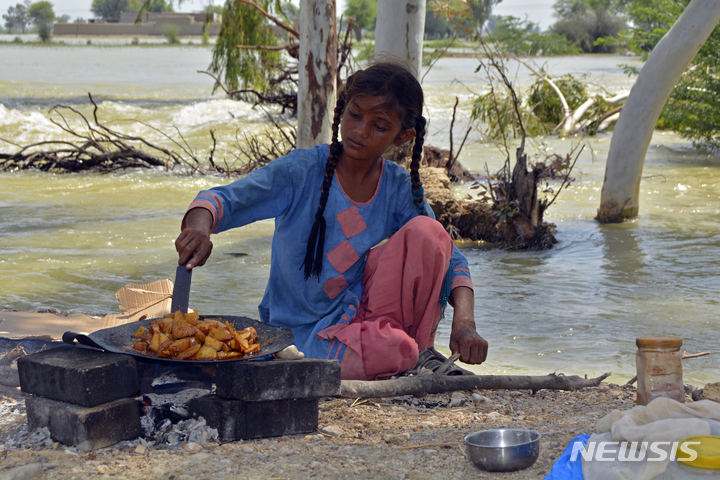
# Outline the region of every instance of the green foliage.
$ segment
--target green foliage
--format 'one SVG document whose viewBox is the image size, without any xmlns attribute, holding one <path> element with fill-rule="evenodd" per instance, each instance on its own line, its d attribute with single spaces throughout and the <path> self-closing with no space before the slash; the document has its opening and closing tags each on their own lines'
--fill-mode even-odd
<svg viewBox="0 0 720 480">
<path fill-rule="evenodd" d="M 472 111 L 471 118 L 480 124 L 480 129 L 489 140 L 497 140 L 505 137 L 510 138 L 520 138 L 522 133 L 518 122 L 516 113 L 511 96 L 501 94 L 494 90 L 475 99 Z M 530 109 L 522 107 L 522 101 L 518 94 L 519 109 L 522 122 L 528 136 L 542 135 L 547 133 L 547 129 Z"/>
<path fill-rule="evenodd" d="M 636 0 L 627 8 L 627 15 L 633 26 L 620 32 L 620 38 L 626 48 L 642 56 L 645 61 L 650 52 L 676 21 L 690 0 Z"/>
<path fill-rule="evenodd" d="M 347 0 L 345 9 L 343 15 L 347 18 L 351 16 L 355 16 L 355 28 L 356 38 L 359 42 L 362 38 L 362 29 L 374 30 L 374 28 L 377 12 L 377 0 Z"/>
<path fill-rule="evenodd" d="M 718 94 L 720 90 L 720 79 L 714 74 L 703 68 L 695 68 L 685 74 L 674 90 L 661 115 L 658 127 L 672 129 L 685 138 L 691 139 L 696 147 L 716 151 L 720 150 L 720 102 Z"/>
<path fill-rule="evenodd" d="M 274 8 L 283 21 L 291 25 L 295 25 L 299 22 L 300 12 L 300 8 L 289 0 L 275 0 Z"/>
<path fill-rule="evenodd" d="M 433 2 L 429 0 L 426 4 L 425 31 L 425 39 L 434 39 L 452 37 L 454 32 L 453 28 L 449 21 L 441 15 L 435 13 L 432 8 Z"/>
<path fill-rule="evenodd" d="M 696 147 L 720 151 L 720 80 L 717 75 L 717 66 L 720 62 L 720 28 L 717 26 L 693 60 L 690 66 L 674 89 L 662 112 L 657 127 L 663 129 L 669 129 L 692 141 Z M 670 30 L 691 0 L 634 0 L 627 7 L 627 14 L 633 25 L 622 33 L 622 40 L 629 49 L 642 55 L 645 60 L 660 39 Z"/>
<path fill-rule="evenodd" d="M 26 0 L 23 4 L 19 3 L 14 6 L 10 6 L 7 13 L 2 15 L 2 16 L 5 21 L 5 27 L 9 33 L 19 30 L 25 33 L 27 25 L 30 23 L 30 19 L 28 15 L 28 8 L 30 4 L 30 0 Z"/>
<path fill-rule="evenodd" d="M 537 25 L 529 21 L 510 16 L 495 17 L 492 33 L 492 37 L 506 52 L 524 55 L 544 55 L 548 56 L 557 55 L 563 55 L 579 53 L 580 49 L 570 42 L 564 36 L 553 33 L 548 34 L 538 33 Z"/>
<path fill-rule="evenodd" d="M 117 12 L 117 16 L 116 18 L 120 16 L 120 11 L 125 12 L 153 12 L 157 13 L 168 12 L 174 12 L 175 8 L 173 7 L 172 0 L 167 1 L 165 0 L 125 0 L 126 5 Z M 116 0 L 103 0 L 111 2 Z M 95 0 L 93 0 L 94 4 Z"/>
<path fill-rule="evenodd" d="M 458 32 L 460 37 L 467 37 L 476 39 L 480 38 L 486 23 L 490 17 L 494 6 L 500 3 L 503 0 L 432 0 L 432 9 L 436 16 L 440 16 L 449 22 Z"/>
<path fill-rule="evenodd" d="M 278 41 L 267 19 L 253 7 L 231 0 L 227 0 L 218 39 L 214 49 L 212 59 L 209 70 L 221 78 L 225 87 L 231 90 L 237 90 L 241 88 L 252 89 L 262 92 L 268 92 L 270 88 L 268 79 L 278 72 L 282 59 L 281 54 L 276 51 L 237 49 L 236 45 L 264 45 L 268 46 L 277 45 Z M 265 9 L 269 8 L 270 0 L 255 0 L 259 5 Z M 242 98 L 250 100 L 252 97 L 247 96 Z"/>
<path fill-rule="evenodd" d="M 167 40 L 168 44 L 179 44 L 180 42 L 179 27 L 171 24 L 166 24 L 163 30 L 163 35 Z"/>
<path fill-rule="evenodd" d="M 616 13 L 624 3 L 620 0 L 557 0 L 553 7 L 556 15 L 559 19 L 551 28 L 552 32 L 565 37 L 584 52 L 589 53 L 605 53 L 614 51 L 615 43 L 608 40 L 617 37 L 626 25 L 622 16 Z"/>
<path fill-rule="evenodd" d="M 538 78 L 535 83 L 531 86 L 528 101 L 531 110 L 541 122 L 548 124 L 552 128 L 559 124 L 564 118 L 563 108 L 559 97 L 555 91 L 547 82 L 540 78 Z M 588 99 L 586 89 L 584 84 L 569 74 L 559 78 L 551 79 L 555 85 L 559 88 L 566 100 L 570 109 L 575 110 Z"/>
<path fill-rule="evenodd" d="M 32 22 L 38 29 L 38 36 L 42 42 L 46 42 L 50 40 L 52 33 L 53 23 L 55 19 L 55 14 L 53 10 L 53 5 L 48 1 L 44 0 L 31 4 L 28 8 L 28 15 Z"/>
<path fill-rule="evenodd" d="M 354 54 L 355 60 L 358 62 L 362 62 L 372 60 L 374 56 L 374 41 L 365 40 L 365 41 L 355 44 L 357 50 Z"/>
<path fill-rule="evenodd" d="M 223 15 L 225 11 L 223 6 L 209 5 L 205 7 L 203 11 L 207 13 L 215 13 L 219 15 Z"/>
<path fill-rule="evenodd" d="M 129 9 L 129 4 L 128 0 L 92 0 L 90 9 L 97 18 L 119 19 L 121 11 L 135 11 Z"/>
<path fill-rule="evenodd" d="M 611 0 L 558 0 L 554 6 L 556 14 L 560 18 L 551 28 L 552 32 L 565 37 L 584 52 L 589 53 L 605 53 L 614 51 L 616 45 L 606 40 L 618 36 L 625 26 L 625 20 L 619 15 L 615 14 L 617 1 Z M 604 41 L 598 42 L 603 37 Z"/>
</svg>

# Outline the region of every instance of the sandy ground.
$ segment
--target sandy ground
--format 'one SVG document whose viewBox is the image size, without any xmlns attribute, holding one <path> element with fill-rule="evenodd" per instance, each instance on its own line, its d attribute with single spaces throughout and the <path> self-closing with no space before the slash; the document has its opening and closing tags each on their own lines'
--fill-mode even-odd
<svg viewBox="0 0 720 480">
<path fill-rule="evenodd" d="M 359 402 L 332 398 L 320 399 L 319 430 L 311 434 L 224 443 L 207 442 L 204 446 L 186 442 L 174 447 L 140 445 L 138 441 L 126 442 L 91 453 L 78 453 L 73 449 L 55 442 L 27 442 L 23 448 L 8 447 L 23 429 L 28 436 L 22 393 L 16 388 L 0 388 L 0 408 L 7 407 L 0 419 L 0 479 L 111 478 L 183 480 L 245 478 L 256 479 L 327 478 L 385 479 L 486 478 L 538 479 L 546 476 L 557 458 L 575 435 L 593 432 L 596 421 L 614 409 L 625 410 L 635 406 L 635 387 L 603 383 L 599 386 L 572 392 L 542 390 L 533 395 L 528 391 L 482 391 L 367 400 Z M 475 431 L 503 427 L 536 429 L 542 434 L 539 460 L 529 469 L 510 473 L 494 473 L 478 470 L 467 460 L 463 445 L 463 436 Z"/>
</svg>

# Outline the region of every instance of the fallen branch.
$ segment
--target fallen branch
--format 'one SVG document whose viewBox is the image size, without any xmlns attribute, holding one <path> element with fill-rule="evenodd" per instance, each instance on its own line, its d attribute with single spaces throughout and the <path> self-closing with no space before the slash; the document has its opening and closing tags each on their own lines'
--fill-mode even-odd
<svg viewBox="0 0 720 480">
<path fill-rule="evenodd" d="M 49 111 L 58 118 L 50 117 L 49 121 L 65 132 L 76 138 L 77 142 L 60 140 L 44 141 L 24 146 L 20 146 L 20 150 L 12 154 L 0 153 L 0 170 L 33 169 L 42 171 L 73 172 L 88 170 L 98 170 L 106 173 L 121 169 L 141 167 L 145 168 L 162 167 L 169 169 L 177 165 L 190 163 L 172 151 L 153 144 L 142 138 L 125 134 L 107 127 L 100 122 L 97 115 L 98 107 L 91 94 L 87 94 L 93 107 L 93 123 L 84 115 L 72 107 L 57 105 Z M 81 133 L 71 126 L 64 112 L 69 112 L 82 122 L 85 132 Z M 57 145 L 54 150 L 37 151 L 38 146 Z M 19 147 L 16 143 L 4 139 L 0 140 Z M 144 146 L 148 151 L 140 150 L 139 146 Z M 160 154 L 165 158 L 158 158 L 154 153 Z"/>
<path fill-rule="evenodd" d="M 434 374 L 398 378 L 389 380 L 371 381 L 347 380 L 341 381 L 339 397 L 352 398 L 364 398 L 391 397 L 407 395 L 417 395 L 455 391 L 482 389 L 492 389 L 531 390 L 535 392 L 542 389 L 571 391 L 598 385 L 611 374 L 606 373 L 596 378 L 589 379 L 578 376 L 568 376 L 552 374 L 544 376 L 515 376 L 475 375 L 445 376 Z"/>
</svg>

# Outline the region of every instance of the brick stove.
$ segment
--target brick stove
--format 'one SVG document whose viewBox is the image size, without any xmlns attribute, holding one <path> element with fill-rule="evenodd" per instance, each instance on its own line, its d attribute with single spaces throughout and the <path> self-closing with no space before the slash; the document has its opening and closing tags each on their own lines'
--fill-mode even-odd
<svg viewBox="0 0 720 480">
<path fill-rule="evenodd" d="M 28 395 L 26 402 L 29 429 L 48 427 L 54 440 L 73 446 L 82 451 L 94 450 L 143 435 L 140 420 L 142 405 L 137 396 L 146 393 L 157 393 L 152 381 L 164 375 L 171 375 L 183 380 L 215 386 L 215 393 L 191 399 L 187 406 L 190 417 L 204 417 L 209 426 L 218 430 L 221 442 L 314 432 L 318 425 L 318 398 L 337 395 L 340 387 L 340 366 L 337 361 L 309 359 L 296 360 L 234 361 L 198 364 L 161 361 L 105 352 L 78 346 L 61 346 L 17 359 L 21 390 Z"/>
</svg>

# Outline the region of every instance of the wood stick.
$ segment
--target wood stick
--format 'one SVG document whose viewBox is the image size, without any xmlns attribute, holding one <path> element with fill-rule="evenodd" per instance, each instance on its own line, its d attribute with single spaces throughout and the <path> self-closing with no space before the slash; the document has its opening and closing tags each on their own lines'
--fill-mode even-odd
<svg viewBox="0 0 720 480">
<path fill-rule="evenodd" d="M 535 392 L 542 389 L 573 390 L 599 385 L 611 373 L 606 373 L 596 378 L 590 379 L 574 376 L 557 375 L 553 373 L 545 376 L 464 375 L 458 376 L 444 376 L 435 374 L 376 381 L 345 380 L 341 381 L 340 393 L 335 396 L 350 398 L 393 397 L 407 395 L 415 395 L 477 389 L 526 389 Z"/>
</svg>

